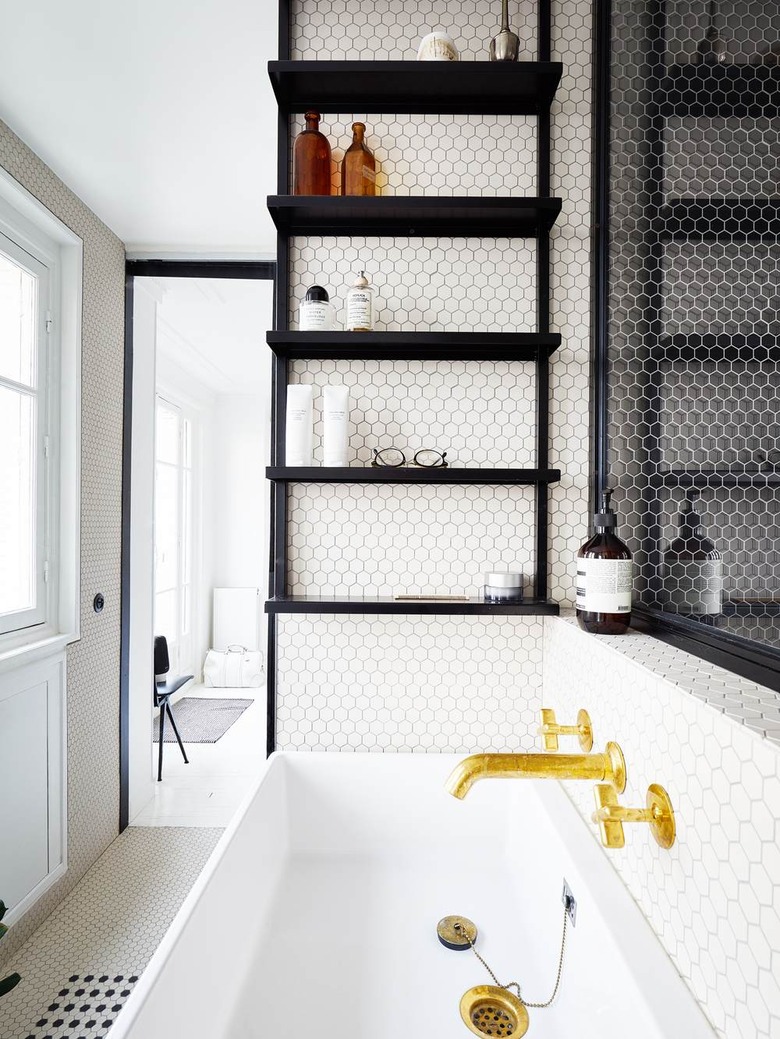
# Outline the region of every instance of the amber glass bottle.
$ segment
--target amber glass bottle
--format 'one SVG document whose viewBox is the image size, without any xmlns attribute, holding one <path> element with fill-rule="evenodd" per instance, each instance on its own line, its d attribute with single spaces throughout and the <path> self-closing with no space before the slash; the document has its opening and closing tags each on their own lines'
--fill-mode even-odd
<svg viewBox="0 0 780 1039">
<path fill-rule="evenodd" d="M 306 128 L 298 134 L 294 142 L 293 157 L 293 195 L 331 195 L 331 149 L 326 137 L 319 131 L 319 122 L 320 116 L 318 112 L 311 110 L 305 113 Z"/>
<path fill-rule="evenodd" d="M 633 568 L 631 552 L 615 532 L 616 518 L 610 507 L 611 490 L 603 490 L 601 497 L 601 507 L 594 517 L 595 534 L 582 547 L 577 556 L 576 611 L 578 622 L 586 631 L 597 634 L 619 635 L 627 631 L 630 623 Z"/>
<path fill-rule="evenodd" d="M 365 127 L 363 123 L 356 122 L 352 124 L 353 136 L 352 143 L 345 153 L 342 164 L 342 174 L 341 191 L 342 195 L 363 196 L 374 196 L 376 192 L 376 162 L 373 154 L 364 143 Z"/>
</svg>

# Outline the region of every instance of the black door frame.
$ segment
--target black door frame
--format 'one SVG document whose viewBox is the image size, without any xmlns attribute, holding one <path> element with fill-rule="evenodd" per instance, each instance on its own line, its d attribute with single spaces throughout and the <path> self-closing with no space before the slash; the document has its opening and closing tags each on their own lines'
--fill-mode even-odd
<svg viewBox="0 0 780 1039">
<path fill-rule="evenodd" d="M 123 831 L 129 823 L 129 677 L 130 655 L 129 641 L 131 589 L 130 574 L 130 543 L 133 356 L 133 325 L 134 283 L 136 277 L 265 280 L 272 280 L 276 291 L 276 261 L 231 261 L 139 259 L 126 261 L 123 408 L 121 539 L 120 648 L 119 761 L 120 788 L 119 831 Z"/>
</svg>

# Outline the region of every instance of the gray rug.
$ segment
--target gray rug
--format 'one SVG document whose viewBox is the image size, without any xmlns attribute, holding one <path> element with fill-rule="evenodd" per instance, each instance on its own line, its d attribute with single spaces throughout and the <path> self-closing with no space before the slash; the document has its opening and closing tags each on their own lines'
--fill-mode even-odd
<svg viewBox="0 0 780 1039">
<path fill-rule="evenodd" d="M 250 699 L 228 698 L 206 698 L 185 697 L 170 706 L 183 743 L 216 743 L 254 701 Z M 169 720 L 166 718 L 164 743 L 176 743 L 176 738 Z M 159 743 L 159 718 L 156 718 L 154 729 L 154 742 Z"/>
</svg>

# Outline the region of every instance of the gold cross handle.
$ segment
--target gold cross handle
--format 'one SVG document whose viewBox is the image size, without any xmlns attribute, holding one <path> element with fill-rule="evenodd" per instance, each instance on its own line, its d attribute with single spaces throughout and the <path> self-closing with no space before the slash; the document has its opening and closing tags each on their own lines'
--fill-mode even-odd
<svg viewBox="0 0 780 1039">
<path fill-rule="evenodd" d="M 624 807 L 618 803 L 618 796 L 612 784 L 597 784 L 594 791 L 597 809 L 591 817 L 599 826 L 602 843 L 606 848 L 622 848 L 625 844 L 623 825 L 627 823 L 647 823 L 657 843 L 664 849 L 672 848 L 676 837 L 676 828 L 674 812 L 668 793 L 659 784 L 651 784 L 647 789 L 646 805 L 644 809 Z"/>
<path fill-rule="evenodd" d="M 542 723 L 538 733 L 543 737 L 543 743 L 545 751 L 558 751 L 558 736 L 577 736 L 583 752 L 588 753 L 593 749 L 593 729 L 589 714 L 586 710 L 580 709 L 577 716 L 577 725 L 567 726 L 557 724 L 554 709 L 541 708 L 541 715 Z"/>
</svg>

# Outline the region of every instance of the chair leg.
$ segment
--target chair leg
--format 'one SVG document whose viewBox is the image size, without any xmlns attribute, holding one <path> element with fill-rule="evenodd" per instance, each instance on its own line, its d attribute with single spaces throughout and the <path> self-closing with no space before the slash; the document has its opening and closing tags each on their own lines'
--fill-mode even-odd
<svg viewBox="0 0 780 1039">
<path fill-rule="evenodd" d="M 164 738 L 165 718 L 165 709 L 167 705 L 167 700 L 160 702 L 159 725 L 159 740 L 158 763 L 158 782 L 162 781 L 163 757 Z"/>
<path fill-rule="evenodd" d="M 189 763 L 184 746 L 177 728 L 169 702 L 166 701 L 166 706 L 171 724 L 184 759 L 184 763 Z"/>
</svg>

